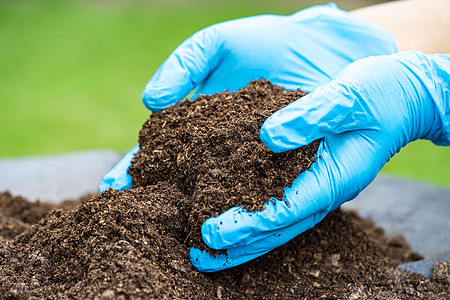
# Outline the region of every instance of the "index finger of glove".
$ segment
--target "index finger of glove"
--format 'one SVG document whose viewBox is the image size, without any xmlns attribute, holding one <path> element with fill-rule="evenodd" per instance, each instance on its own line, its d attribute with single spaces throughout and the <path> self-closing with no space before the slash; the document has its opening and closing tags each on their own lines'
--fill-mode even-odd
<svg viewBox="0 0 450 300">
<path fill-rule="evenodd" d="M 271 150 L 278 153 L 297 148 L 308 144 L 317 139 L 332 135 L 354 130 L 363 129 L 370 129 L 373 124 L 373 119 L 370 111 L 360 99 L 364 91 L 357 88 L 350 82 L 336 79 L 332 81 L 316 89 L 316 90 L 276 112 L 267 119 L 261 127 L 260 138 L 265 145 Z"/>
<path fill-rule="evenodd" d="M 147 108 L 153 111 L 159 111 L 175 104 L 186 97 L 191 91 L 200 85 L 217 66 L 222 56 L 222 40 L 219 27 L 216 25 L 204 29 L 196 33 L 177 47 L 174 51 L 158 69 L 147 84 L 143 92 L 142 97 L 143 101 Z"/>
</svg>

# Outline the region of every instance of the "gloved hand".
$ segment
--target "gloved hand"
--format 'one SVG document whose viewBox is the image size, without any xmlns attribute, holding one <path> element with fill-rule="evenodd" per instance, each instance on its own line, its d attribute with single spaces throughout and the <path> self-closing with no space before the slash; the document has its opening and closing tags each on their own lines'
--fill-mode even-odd
<svg viewBox="0 0 450 300">
<path fill-rule="evenodd" d="M 390 54 L 396 52 L 395 40 L 385 29 L 367 22 L 339 9 L 332 3 L 324 6 L 315 6 L 298 12 L 289 16 L 265 15 L 245 18 L 217 24 L 201 30 L 182 43 L 159 68 L 147 84 L 142 95 L 143 101 L 147 108 L 153 111 L 159 111 L 172 105 L 185 98 L 193 89 L 197 88 L 193 98 L 201 94 L 211 94 L 228 90 L 232 92 L 244 87 L 252 80 L 263 78 L 288 89 L 300 89 L 310 91 L 329 80 L 348 64 L 359 59 L 373 55 Z M 111 187 L 120 190 L 131 186 L 131 177 L 126 173 L 133 155 L 128 155 L 104 177 L 100 185 L 100 192 Z"/>
<path fill-rule="evenodd" d="M 277 153 L 300 147 L 320 138 L 324 138 L 319 148 L 317 160 L 312 169 L 301 174 L 291 187 L 285 189 L 286 201 L 277 201 L 273 204 L 269 203 L 264 211 L 248 213 L 241 208 L 233 208 L 217 217 L 208 219 L 202 226 L 202 238 L 208 246 L 215 249 L 227 249 L 228 255 L 213 256 L 194 248 L 190 251 L 190 260 L 198 270 L 207 272 L 217 271 L 238 265 L 257 257 L 279 246 L 312 227 L 323 219 L 326 214 L 355 197 L 368 186 L 389 159 L 408 143 L 417 139 L 427 139 L 439 145 L 450 145 L 450 55 L 428 55 L 418 52 L 410 51 L 387 56 L 370 57 L 350 64 L 330 82 L 318 88 L 308 95 L 278 111 L 266 120 L 261 129 L 260 138 L 268 148 Z"/>
</svg>

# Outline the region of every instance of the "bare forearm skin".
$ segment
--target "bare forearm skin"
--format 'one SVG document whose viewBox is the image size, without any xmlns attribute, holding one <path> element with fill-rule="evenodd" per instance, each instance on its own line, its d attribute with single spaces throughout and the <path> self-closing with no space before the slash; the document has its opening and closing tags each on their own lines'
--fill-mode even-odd
<svg viewBox="0 0 450 300">
<path fill-rule="evenodd" d="M 385 3 L 367 7 L 351 11 L 354 15 L 381 26 L 389 30 L 396 40 L 399 51 L 412 50 L 418 50 L 427 53 L 450 53 L 450 0 L 403 0 Z"/>
</svg>

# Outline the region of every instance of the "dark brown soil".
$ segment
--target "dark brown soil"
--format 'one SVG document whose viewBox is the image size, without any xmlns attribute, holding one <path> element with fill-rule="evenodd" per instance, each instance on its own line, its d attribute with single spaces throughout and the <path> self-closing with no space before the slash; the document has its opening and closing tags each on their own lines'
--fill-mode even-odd
<svg viewBox="0 0 450 300">
<path fill-rule="evenodd" d="M 203 95 L 194 101 L 186 100 L 159 113 L 155 113 L 143 126 L 139 135 L 139 143 L 141 150 L 136 154 L 129 172 L 133 178 L 133 187 L 142 187 L 168 181 L 181 192 L 177 207 L 188 220 L 182 220 L 189 225 L 181 228 L 179 234 L 187 239 L 187 245 L 205 249 L 200 232 L 201 225 L 207 218 L 218 215 L 233 207 L 242 206 L 249 210 L 262 210 L 264 205 L 273 197 L 282 200 L 285 186 L 290 186 L 299 175 L 313 163 L 319 141 L 292 151 L 276 154 L 267 149 L 259 138 L 260 126 L 274 112 L 305 95 L 303 91 L 287 91 L 264 80 L 251 82 L 248 87 L 232 94 L 226 92 L 208 96 Z"/>
<path fill-rule="evenodd" d="M 140 141 L 143 150 L 134 161 L 133 176 L 135 184 L 130 190 L 121 192 L 110 190 L 85 200 L 75 209 L 68 211 L 57 209 L 48 214 L 52 207 L 42 203 L 32 204 L 6 193 L 0 195 L 1 226 L 9 225 L 8 230 L 2 230 L 0 240 L 0 299 L 159 299 L 163 298 L 226 299 L 318 299 L 449 299 L 448 265 L 438 266 L 431 280 L 416 274 L 407 274 L 395 269 L 396 265 L 418 258 L 400 238 L 387 238 L 369 222 L 359 219 L 355 214 L 338 211 L 329 214 L 321 223 L 285 245 L 251 262 L 226 271 L 204 275 L 194 270 L 188 259 L 189 246 L 194 242 L 187 237 L 200 220 L 224 211 L 229 206 L 228 198 L 238 199 L 244 190 L 224 182 L 245 177 L 244 170 L 252 184 L 261 184 L 256 188 L 250 188 L 258 198 L 257 202 L 247 195 L 244 204 L 250 209 L 256 209 L 272 195 L 281 198 L 282 192 L 276 182 L 284 186 L 290 184 L 276 178 L 274 171 L 258 171 L 259 167 L 249 166 L 229 170 L 227 166 L 243 164 L 247 158 L 252 156 L 252 149 L 261 155 L 265 162 L 264 168 L 283 166 L 283 159 L 273 158 L 262 149 L 254 137 L 241 143 L 255 143 L 243 148 L 245 155 L 224 152 L 223 159 L 214 160 L 214 152 L 206 153 L 211 143 L 201 130 L 196 131 L 193 118 L 188 116 L 191 111 L 197 111 L 196 121 L 203 114 L 216 118 L 221 110 L 218 104 L 209 106 L 210 97 L 202 97 L 197 110 L 194 102 L 185 102 L 151 118 L 160 123 L 160 130 L 148 121 L 141 132 Z M 242 91 L 238 94 L 217 94 L 212 99 L 221 98 L 230 111 L 240 109 L 225 100 L 242 101 L 240 106 L 247 105 L 248 115 L 255 110 L 252 98 L 244 99 L 243 94 L 252 95 L 280 93 L 290 95 L 266 82 L 252 84 L 249 91 Z M 246 136 L 236 122 L 233 136 L 226 135 L 218 120 L 207 124 L 225 135 L 214 147 L 229 146 Z M 145 137 L 147 133 L 159 141 L 155 146 L 168 156 L 151 156 L 152 151 Z M 209 195 L 216 195 L 226 203 L 212 201 Z M 182 126 L 163 132 L 164 127 L 174 128 L 177 119 Z M 192 145 L 204 150 L 175 148 Z M 304 160 L 314 153 L 300 153 Z M 200 199 L 201 203 L 187 205 L 194 199 Z M 186 137 L 183 143 L 174 140 L 182 136 Z M 309 163 L 298 166 L 302 171 Z M 176 170 L 182 170 L 184 175 L 179 175 Z M 147 176 L 153 176 L 152 180 L 146 181 Z M 10 208 L 14 203 L 18 203 L 15 209 Z M 170 117 L 178 112 L 178 118 Z M 228 121 L 235 122 L 234 115 Z M 225 161 L 230 157 L 235 157 L 229 162 Z M 163 174 L 152 174 L 156 170 Z M 215 169 L 219 172 L 208 172 Z"/>
<path fill-rule="evenodd" d="M 38 222 L 53 210 L 58 208 L 66 210 L 71 210 L 78 206 L 82 200 L 87 200 L 93 195 L 87 195 L 78 200 L 67 200 L 57 205 L 49 203 L 37 201 L 38 202 L 30 202 L 25 198 L 18 196 L 15 197 L 8 192 L 0 193 L 0 236 L 7 238 L 11 238 L 25 231 L 33 224 Z"/>
<path fill-rule="evenodd" d="M 436 281 L 445 284 L 450 284 L 450 267 L 448 262 L 446 261 L 442 261 L 436 264 L 435 263 L 433 270 L 431 278 Z"/>
<path fill-rule="evenodd" d="M 263 299 L 293 298 L 364 299 L 445 299 L 448 295 L 449 282 L 442 279 L 445 273 L 436 271 L 435 280 L 429 280 L 418 274 L 407 274 L 395 269 L 395 265 L 417 258 L 407 246 L 394 242 L 395 246 L 368 222 L 360 219 L 354 214 L 338 211 L 332 213 L 313 229 L 266 255 L 242 266 L 222 272 L 205 275 L 194 270 L 188 260 L 188 249 L 168 223 L 172 221 L 176 229 L 180 215 L 173 204 L 179 196 L 170 187 L 154 185 L 150 187 L 133 189 L 123 192 L 109 191 L 91 198 L 73 211 L 56 210 L 27 231 L 11 240 L 0 239 L 0 294 L 6 299 L 72 298 L 77 299 L 198 298 L 220 298 L 224 299 L 239 298 Z"/>
</svg>

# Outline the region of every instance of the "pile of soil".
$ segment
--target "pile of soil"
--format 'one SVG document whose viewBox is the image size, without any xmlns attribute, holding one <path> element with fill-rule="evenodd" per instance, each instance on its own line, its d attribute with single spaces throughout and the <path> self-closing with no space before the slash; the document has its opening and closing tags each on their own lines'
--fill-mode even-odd
<svg viewBox="0 0 450 300">
<path fill-rule="evenodd" d="M 153 116 L 144 123 L 139 135 L 140 150 L 134 157 L 129 173 L 132 177 L 133 187 L 144 187 L 160 183 L 173 184 L 176 190 L 182 194 L 176 205 L 188 219 L 182 221 L 180 234 L 181 239 L 187 239 L 187 245 L 203 249 L 207 246 L 203 244 L 199 229 L 205 220 L 234 207 L 244 206 L 248 211 L 261 210 L 272 197 L 282 200 L 285 186 L 291 186 L 294 180 L 313 163 L 320 140 L 298 149 L 278 154 L 268 150 L 260 140 L 259 136 L 261 125 L 274 112 L 305 95 L 301 90 L 285 90 L 265 80 L 251 82 L 247 88 L 232 94 L 228 92 L 219 93 L 212 96 L 202 95 L 194 101 L 186 100 Z"/>
<path fill-rule="evenodd" d="M 0 209 L 4 215 L 0 220 L 1 235 L 0 240 L 0 295 L 6 299 L 68 298 L 85 299 L 192 298 L 244 299 L 307 298 L 356 299 L 417 298 L 438 299 L 449 297 L 448 265 L 440 266 L 431 280 L 417 274 L 408 274 L 395 269 L 395 265 L 420 258 L 408 248 L 401 238 L 389 239 L 369 222 L 360 219 L 354 214 L 338 210 L 329 214 L 321 223 L 285 245 L 257 259 L 238 267 L 212 274 L 199 273 L 190 264 L 188 254 L 190 246 L 199 242 L 195 237 L 202 220 L 218 214 L 235 205 L 244 205 L 250 210 L 258 209 L 273 196 L 282 199 L 282 189 L 311 164 L 317 144 L 295 152 L 278 155 L 268 152 L 258 140 L 259 126 L 271 112 L 286 104 L 254 104 L 262 99 L 273 99 L 268 102 L 294 101 L 301 91 L 284 91 L 266 81 L 257 81 L 236 93 L 220 93 L 213 96 L 201 96 L 198 102 L 185 101 L 159 114 L 154 114 L 141 130 L 139 142 L 142 150 L 137 154 L 130 171 L 134 185 L 130 190 L 120 192 L 109 190 L 84 200 L 73 210 L 55 209 L 42 203 L 32 204 L 6 193 L 0 195 Z M 18 203 L 16 209 L 7 208 L 13 203 Z M 297 170 L 290 174 L 288 169 L 294 166 Z M 209 132 L 202 129 L 204 125 L 209 126 Z M 229 124 L 232 129 L 228 131 L 224 124 Z M 247 117 L 255 121 L 247 124 Z"/>
<path fill-rule="evenodd" d="M 10 192 L 0 193 L 0 237 L 7 238 L 12 238 L 27 230 L 33 224 L 37 223 L 53 210 L 58 209 L 70 210 L 76 208 L 83 200 L 86 200 L 93 195 L 88 195 L 84 196 L 80 199 L 74 200 L 67 200 L 57 205 L 49 203 L 37 201 L 38 202 L 30 202 L 26 199 L 20 196 L 14 197 Z"/>
</svg>

